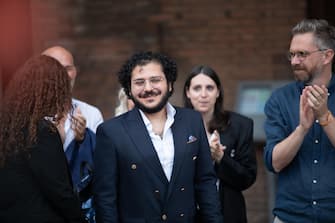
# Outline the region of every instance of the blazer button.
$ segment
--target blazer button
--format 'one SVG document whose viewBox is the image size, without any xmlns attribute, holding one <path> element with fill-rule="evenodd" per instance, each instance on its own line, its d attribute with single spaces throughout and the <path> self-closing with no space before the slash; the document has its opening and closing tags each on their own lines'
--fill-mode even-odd
<svg viewBox="0 0 335 223">
<path fill-rule="evenodd" d="M 160 198 L 160 194 L 159 190 L 155 190 L 154 193 L 155 196 L 158 200 Z"/>
<path fill-rule="evenodd" d="M 184 213 L 182 213 L 181 212 L 180 217 L 184 217 Z"/>
<path fill-rule="evenodd" d="M 162 219 L 163 221 L 167 220 L 167 215 L 165 214 L 162 215 Z"/>
<path fill-rule="evenodd" d="M 195 156 L 191 159 L 196 160 L 197 158 L 197 156 Z"/>
<path fill-rule="evenodd" d="M 181 191 L 185 191 L 185 188 L 183 187 L 179 190 Z"/>
<path fill-rule="evenodd" d="M 136 164 L 132 164 L 131 167 L 131 169 L 136 170 L 137 168 Z"/>
</svg>

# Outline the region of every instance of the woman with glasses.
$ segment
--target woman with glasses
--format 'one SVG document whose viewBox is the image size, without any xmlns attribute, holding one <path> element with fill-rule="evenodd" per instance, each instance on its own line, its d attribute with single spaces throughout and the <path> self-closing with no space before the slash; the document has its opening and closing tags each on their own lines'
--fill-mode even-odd
<svg viewBox="0 0 335 223">
<path fill-rule="evenodd" d="M 74 193 L 61 138 L 56 127 L 65 114 L 71 107 L 71 93 L 70 80 L 65 69 L 59 62 L 48 56 L 37 56 L 27 61 L 24 65 L 13 77 L 6 89 L 0 108 L 0 194 L 0 223 L 77 223 L 86 221 L 82 216 L 79 201 L 76 194 Z"/>
<path fill-rule="evenodd" d="M 225 223 L 246 223 L 247 221 L 245 202 L 242 191 L 248 188 L 255 182 L 257 169 L 255 153 L 253 146 L 253 124 L 252 120 L 236 113 L 223 110 L 223 92 L 220 80 L 217 74 L 211 67 L 201 65 L 193 68 L 184 85 L 184 103 L 185 107 L 192 108 L 200 112 L 202 116 L 206 130 L 212 157 L 218 180 L 217 182 L 224 220 Z"/>
</svg>

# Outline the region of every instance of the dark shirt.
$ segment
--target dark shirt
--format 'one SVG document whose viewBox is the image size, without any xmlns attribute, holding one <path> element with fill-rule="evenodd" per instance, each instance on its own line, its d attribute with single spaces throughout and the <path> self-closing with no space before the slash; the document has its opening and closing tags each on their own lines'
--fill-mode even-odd
<svg viewBox="0 0 335 223">
<path fill-rule="evenodd" d="M 307 223 L 311 222 L 324 223 L 335 223 L 335 149 L 317 120 L 314 123 L 306 135 L 298 152 L 290 164 L 278 173 L 278 186 L 275 207 L 273 213 L 285 222 L 294 223 Z M 287 85 L 277 90 L 272 94 L 265 107 L 265 113 L 267 117 L 265 124 L 265 130 L 267 139 L 264 156 L 266 166 L 270 171 L 275 172 L 272 165 L 272 154 L 274 146 L 283 140 L 291 134 L 299 124 L 299 106 L 300 96 L 304 87 L 303 82 L 296 82 Z M 328 100 L 328 109 L 335 115 L 335 79 L 333 75 L 328 88 L 329 95 Z"/>
</svg>

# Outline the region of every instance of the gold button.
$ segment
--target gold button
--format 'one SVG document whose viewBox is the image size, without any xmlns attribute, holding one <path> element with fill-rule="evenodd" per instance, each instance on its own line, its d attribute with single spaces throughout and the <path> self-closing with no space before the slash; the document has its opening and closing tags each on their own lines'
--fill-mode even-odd
<svg viewBox="0 0 335 223">
<path fill-rule="evenodd" d="M 136 164 L 132 164 L 131 167 L 131 169 L 136 170 L 134 169 L 138 169 L 137 168 Z"/>
<path fill-rule="evenodd" d="M 167 215 L 165 214 L 162 215 L 162 220 L 165 220 L 163 221 L 167 220 Z"/>
<path fill-rule="evenodd" d="M 196 160 L 197 158 L 197 156 L 195 156 L 194 155 L 193 160 Z"/>
</svg>

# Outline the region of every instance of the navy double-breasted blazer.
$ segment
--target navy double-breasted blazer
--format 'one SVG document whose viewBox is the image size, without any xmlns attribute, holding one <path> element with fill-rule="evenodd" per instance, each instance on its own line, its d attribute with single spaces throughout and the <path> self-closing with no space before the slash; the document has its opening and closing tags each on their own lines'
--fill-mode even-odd
<svg viewBox="0 0 335 223">
<path fill-rule="evenodd" d="M 96 219 L 98 223 L 106 223 L 117 222 L 128 223 L 145 222 L 149 223 L 158 222 L 188 223 L 194 222 L 197 205 L 199 205 L 204 222 L 222 222 L 222 217 L 220 213 L 220 204 L 215 184 L 216 178 L 210 155 L 209 146 L 201 117 L 199 113 L 189 109 L 176 108 L 175 120 L 172 128 L 175 152 L 172 175 L 170 181 L 166 178 L 158 157 L 138 109 L 136 108 L 129 112 L 105 122 L 98 127 L 97 134 L 97 142 L 94 157 L 95 168 L 94 173 L 94 200 L 97 214 Z"/>
</svg>

